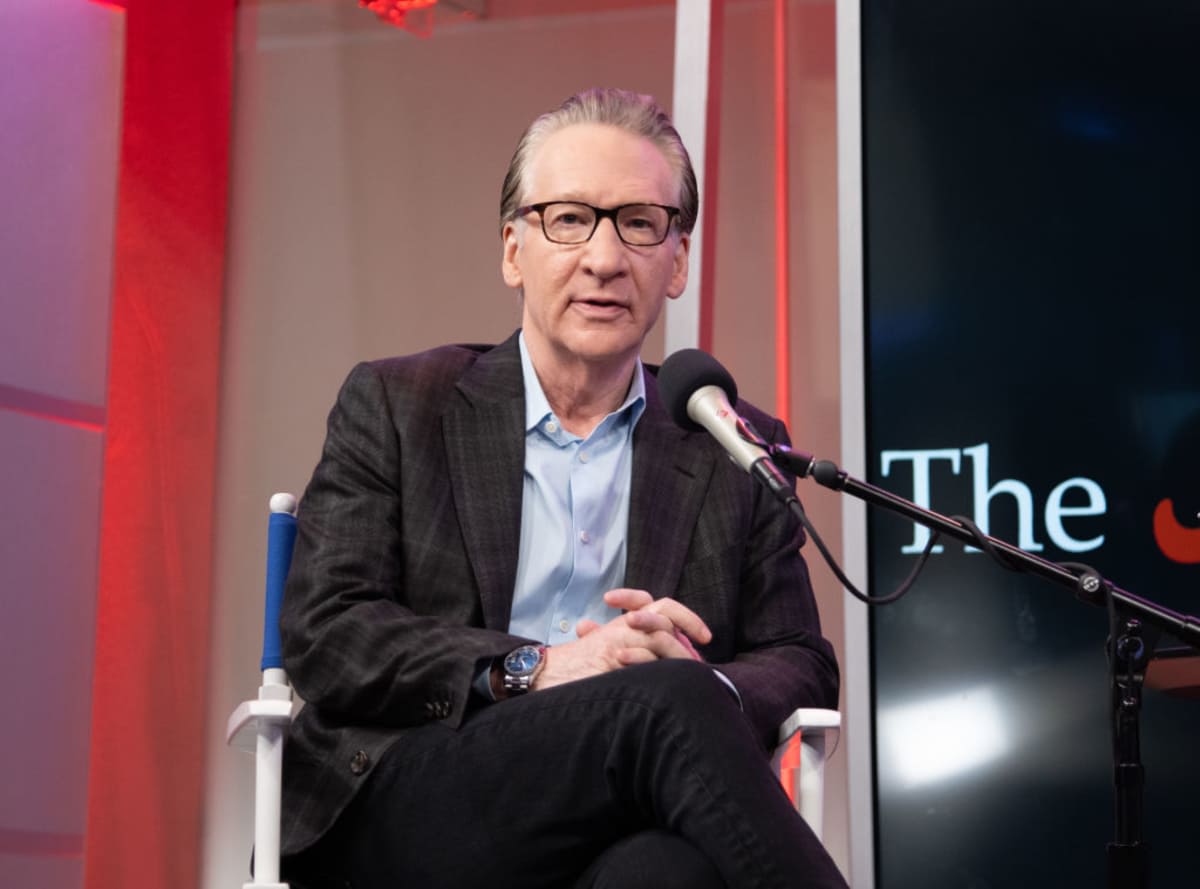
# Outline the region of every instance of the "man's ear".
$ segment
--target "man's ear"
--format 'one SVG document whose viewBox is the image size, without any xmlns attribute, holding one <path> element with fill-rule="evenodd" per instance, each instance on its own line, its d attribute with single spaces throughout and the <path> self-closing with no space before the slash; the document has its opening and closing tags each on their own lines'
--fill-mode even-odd
<svg viewBox="0 0 1200 889">
<path fill-rule="evenodd" d="M 503 244 L 502 263 L 502 275 L 506 285 L 512 288 L 520 288 L 524 282 L 520 267 L 520 250 L 521 246 L 514 221 L 508 221 L 502 228 L 501 235 Z"/>
<path fill-rule="evenodd" d="M 672 299 L 678 298 L 684 291 L 688 278 L 688 261 L 690 246 L 690 233 L 681 233 L 674 252 L 672 276 L 667 289 L 667 296 Z"/>
</svg>

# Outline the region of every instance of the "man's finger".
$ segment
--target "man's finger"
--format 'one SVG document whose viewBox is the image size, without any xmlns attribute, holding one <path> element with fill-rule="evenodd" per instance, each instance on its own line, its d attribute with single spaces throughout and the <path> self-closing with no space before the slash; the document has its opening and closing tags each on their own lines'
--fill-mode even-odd
<svg viewBox="0 0 1200 889">
<path fill-rule="evenodd" d="M 626 611 L 634 611 L 646 607 L 654 602 L 653 596 L 648 591 L 628 588 L 617 588 L 606 592 L 603 597 L 605 602 L 611 607 Z"/>
<path fill-rule="evenodd" d="M 691 639 L 700 644 L 706 644 L 710 642 L 713 635 L 701 617 L 690 609 L 675 600 L 667 598 L 655 601 L 648 609 L 658 613 L 669 619 L 673 625 Z"/>
<path fill-rule="evenodd" d="M 647 633 L 659 631 L 673 632 L 676 628 L 668 616 L 647 608 L 625 613 L 624 618 L 627 625 L 633 628 Z"/>
<path fill-rule="evenodd" d="M 655 654 L 659 659 L 700 659 L 695 650 L 687 641 L 686 637 L 676 631 L 658 631 L 648 635 L 645 648 Z"/>
<path fill-rule="evenodd" d="M 667 598 L 655 600 L 648 591 L 625 588 L 618 588 L 604 593 L 604 601 L 611 607 L 619 608 L 627 612 L 649 610 L 665 616 L 676 627 L 681 630 L 691 639 L 700 644 L 708 644 L 712 638 L 712 633 L 702 619 L 690 609 L 673 599 Z"/>
<path fill-rule="evenodd" d="M 679 630 L 677 628 L 674 633 L 676 639 L 688 652 L 693 660 L 703 661 L 703 657 L 697 652 L 690 639 Z"/>
<path fill-rule="evenodd" d="M 642 663 L 649 663 L 660 659 L 655 653 L 647 649 L 634 647 L 630 648 L 621 649 L 616 652 L 616 657 L 619 663 L 625 666 Z"/>
<path fill-rule="evenodd" d="M 586 618 L 580 620 L 575 627 L 577 637 L 581 638 L 594 631 L 601 626 L 595 621 Z"/>
</svg>

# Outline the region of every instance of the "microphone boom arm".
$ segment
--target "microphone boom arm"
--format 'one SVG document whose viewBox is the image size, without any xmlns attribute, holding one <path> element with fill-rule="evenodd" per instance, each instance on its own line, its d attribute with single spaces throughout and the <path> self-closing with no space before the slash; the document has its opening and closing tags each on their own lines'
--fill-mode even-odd
<svg viewBox="0 0 1200 889">
<path fill-rule="evenodd" d="M 768 452 L 775 462 L 802 478 L 810 476 L 823 487 L 842 492 L 910 519 L 931 529 L 971 545 L 990 545 L 1008 567 L 1019 568 L 1071 589 L 1081 601 L 1100 607 L 1107 607 L 1109 598 L 1126 614 L 1165 631 L 1193 647 L 1200 648 L 1200 619 L 1171 610 L 1127 591 L 1091 572 L 1076 574 L 1063 565 L 1049 561 L 989 535 L 982 535 L 982 540 L 960 522 L 950 517 L 925 508 L 885 490 L 851 476 L 831 461 L 814 459 L 811 455 L 780 445 L 771 445 Z"/>
</svg>

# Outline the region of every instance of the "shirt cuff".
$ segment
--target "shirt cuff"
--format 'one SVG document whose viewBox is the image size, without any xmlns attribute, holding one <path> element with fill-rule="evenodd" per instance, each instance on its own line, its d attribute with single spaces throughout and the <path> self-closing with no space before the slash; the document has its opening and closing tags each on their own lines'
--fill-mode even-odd
<svg viewBox="0 0 1200 889">
<path fill-rule="evenodd" d="M 477 660 L 475 677 L 472 683 L 472 690 L 484 699 L 490 702 L 496 701 L 491 684 L 491 671 L 496 659 L 489 657 Z"/>
</svg>

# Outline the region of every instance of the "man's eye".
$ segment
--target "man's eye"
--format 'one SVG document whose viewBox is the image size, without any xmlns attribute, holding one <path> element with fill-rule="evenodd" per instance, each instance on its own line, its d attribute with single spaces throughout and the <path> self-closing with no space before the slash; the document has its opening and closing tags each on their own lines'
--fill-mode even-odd
<svg viewBox="0 0 1200 889">
<path fill-rule="evenodd" d="M 548 225 L 557 230 L 589 227 L 592 223 L 591 215 L 577 209 L 561 208 L 551 212 L 547 218 Z"/>
</svg>

